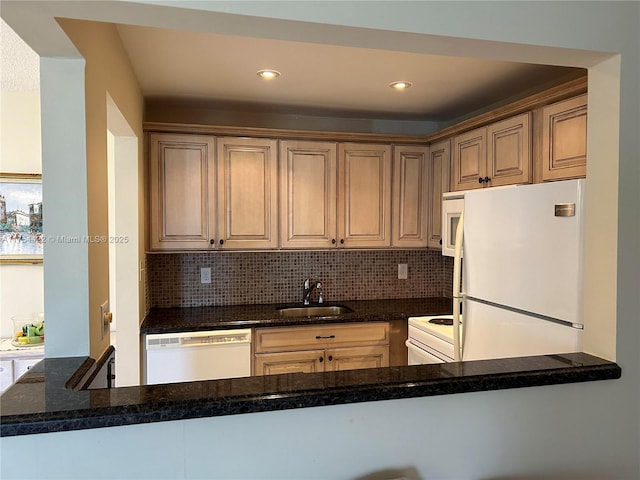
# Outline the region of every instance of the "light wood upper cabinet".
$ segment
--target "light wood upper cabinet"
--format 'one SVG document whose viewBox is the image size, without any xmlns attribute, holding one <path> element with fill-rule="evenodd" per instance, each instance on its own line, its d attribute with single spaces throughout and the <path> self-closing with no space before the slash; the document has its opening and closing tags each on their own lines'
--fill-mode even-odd
<svg viewBox="0 0 640 480">
<path fill-rule="evenodd" d="M 336 191 L 337 185 L 336 144 L 328 142 L 290 141 L 280 141 L 280 245 L 284 248 L 327 248 L 336 245 L 337 230 L 336 214 L 337 204 Z"/>
<path fill-rule="evenodd" d="M 257 248 L 274 248 L 278 246 L 277 151 L 277 142 L 273 140 L 238 138 L 217 138 L 217 151 L 215 137 L 177 134 L 153 134 L 149 135 L 150 175 L 150 247 L 154 250 L 204 250 L 234 248 L 240 249 Z"/>
<path fill-rule="evenodd" d="M 214 138 L 207 136 L 168 134 L 150 134 L 149 139 L 150 167 L 150 249 L 210 249 L 210 241 L 215 236 L 215 157 Z"/>
<path fill-rule="evenodd" d="M 218 208 L 217 223 L 218 231 L 217 238 L 219 247 L 244 249 L 255 248 L 274 248 L 278 247 L 277 150 L 277 140 L 224 137 L 218 139 Z"/>
<path fill-rule="evenodd" d="M 457 191 L 487 187 L 532 182 L 531 113 L 524 113 L 463 134 L 455 137 L 454 142 L 452 190 Z"/>
<path fill-rule="evenodd" d="M 531 119 L 531 113 L 526 113 L 487 126 L 487 176 L 491 180 L 487 183 L 485 178 L 485 186 L 497 186 L 513 184 L 528 183 L 532 181 Z"/>
<path fill-rule="evenodd" d="M 486 147 L 486 127 L 481 127 L 454 137 L 453 144 L 453 154 L 452 177 L 451 190 L 456 191 L 481 188 L 485 185 L 478 180 L 487 176 L 486 164 L 487 160 Z"/>
<path fill-rule="evenodd" d="M 429 148 L 417 146 L 395 146 L 393 150 L 393 187 L 392 191 L 393 213 L 392 246 L 401 247 L 427 247 L 428 231 L 427 226 L 428 222 L 429 182 Z"/>
<path fill-rule="evenodd" d="M 542 180 L 554 180 L 586 176 L 587 112 L 587 94 L 542 107 Z"/>
<path fill-rule="evenodd" d="M 391 247 L 391 147 L 386 145 L 343 143 L 338 148 L 338 230 L 339 246 L 360 248 L 367 247 Z"/>
<path fill-rule="evenodd" d="M 431 145 L 429 154 L 428 171 L 428 196 L 429 200 L 427 229 L 428 235 L 427 247 L 441 248 L 442 222 L 442 194 L 449 191 L 450 179 L 450 141 L 448 140 Z"/>
</svg>

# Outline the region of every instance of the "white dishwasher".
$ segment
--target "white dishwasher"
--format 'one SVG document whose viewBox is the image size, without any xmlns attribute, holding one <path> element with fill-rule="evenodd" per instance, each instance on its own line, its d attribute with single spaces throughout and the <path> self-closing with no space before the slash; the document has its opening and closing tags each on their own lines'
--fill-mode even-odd
<svg viewBox="0 0 640 480">
<path fill-rule="evenodd" d="M 154 384 L 219 379 L 251 376 L 251 329 L 205 331 L 162 334 L 145 334 L 145 358 L 143 375 L 145 384 Z"/>
</svg>

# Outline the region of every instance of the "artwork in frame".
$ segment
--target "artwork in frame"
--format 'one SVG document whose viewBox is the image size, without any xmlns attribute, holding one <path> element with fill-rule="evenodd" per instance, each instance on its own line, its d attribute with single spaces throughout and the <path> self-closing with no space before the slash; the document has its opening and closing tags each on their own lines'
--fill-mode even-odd
<svg viewBox="0 0 640 480">
<path fill-rule="evenodd" d="M 41 174 L 22 174 L 0 173 L 0 263 L 42 263 L 44 238 L 42 228 L 43 222 L 42 181 Z"/>
</svg>

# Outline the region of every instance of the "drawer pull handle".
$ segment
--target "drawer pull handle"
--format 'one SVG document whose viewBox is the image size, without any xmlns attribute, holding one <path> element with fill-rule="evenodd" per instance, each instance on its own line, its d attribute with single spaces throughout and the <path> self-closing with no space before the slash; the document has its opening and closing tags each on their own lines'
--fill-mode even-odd
<svg viewBox="0 0 640 480">
<path fill-rule="evenodd" d="M 319 340 L 320 339 L 331 339 L 335 338 L 335 335 L 323 336 L 317 335 L 315 338 Z"/>
</svg>

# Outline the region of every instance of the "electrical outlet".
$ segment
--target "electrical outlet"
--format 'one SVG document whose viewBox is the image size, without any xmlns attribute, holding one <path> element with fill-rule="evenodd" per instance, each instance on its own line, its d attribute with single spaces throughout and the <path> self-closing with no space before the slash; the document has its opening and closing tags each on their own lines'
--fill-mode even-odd
<svg viewBox="0 0 640 480">
<path fill-rule="evenodd" d="M 408 264 L 398 264 L 398 279 L 407 279 L 408 277 Z"/>
<path fill-rule="evenodd" d="M 204 267 L 200 269 L 200 283 L 203 284 L 210 284 L 211 282 L 211 268 L 209 267 Z"/>
</svg>

